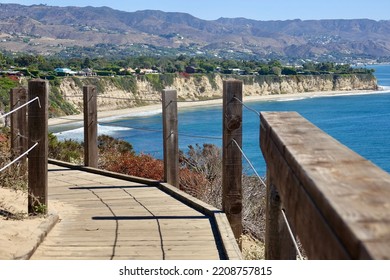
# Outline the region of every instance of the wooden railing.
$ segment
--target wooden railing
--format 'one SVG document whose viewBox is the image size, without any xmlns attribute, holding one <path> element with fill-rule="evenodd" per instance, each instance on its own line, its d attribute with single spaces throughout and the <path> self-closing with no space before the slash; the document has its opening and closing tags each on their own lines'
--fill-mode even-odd
<svg viewBox="0 0 390 280">
<path fill-rule="evenodd" d="M 267 164 L 267 214 L 266 237 L 266 259 L 295 259 L 296 253 L 282 216 L 284 211 L 293 231 L 299 238 L 307 257 L 311 259 L 390 259 L 390 175 L 346 147 L 294 112 L 270 112 L 261 114 L 260 146 Z"/>
<path fill-rule="evenodd" d="M 261 113 L 260 146 L 267 164 L 267 202 L 266 243 L 266 259 L 295 259 L 297 254 L 296 245 L 292 243 L 291 232 L 298 236 L 308 259 L 390 259 L 390 175 L 336 141 L 296 113 L 291 112 L 283 113 Z M 240 147 L 242 142 L 242 81 L 224 81 L 223 102 L 223 175 L 223 210 L 227 216 L 236 239 L 240 239 L 242 232 L 242 152 Z M 28 137 L 29 145 L 34 142 L 40 143 L 29 156 L 29 194 L 36 199 L 30 201 L 29 208 L 31 212 L 38 205 L 47 205 L 47 114 L 48 82 L 41 80 L 29 81 L 28 100 L 39 97 L 40 103 L 29 107 L 28 117 Z M 178 186 L 178 162 L 177 99 L 175 90 L 164 90 L 162 93 L 165 177 L 165 181 L 174 186 Z M 96 87 L 87 86 L 83 88 L 84 98 L 84 120 L 85 166 L 97 167 L 97 128 Z M 18 131 L 23 128 L 18 126 L 11 129 L 15 135 L 27 133 Z M 25 119 L 12 121 L 14 125 L 26 123 Z M 285 217 L 289 222 L 291 228 L 286 227 Z M 19 144 L 12 149 L 20 150 Z M 24 97 L 25 92 L 18 90 Z"/>
<path fill-rule="evenodd" d="M 23 88 L 18 88 L 10 90 L 11 124 L 11 146 L 12 156 L 15 160 L 15 164 L 19 160 L 23 170 L 28 169 L 28 213 L 31 215 L 42 213 L 47 215 L 48 197 L 48 177 L 47 173 L 48 147 L 48 108 L 49 86 L 48 81 L 38 79 L 28 81 L 28 90 Z M 28 154 L 28 162 L 25 160 Z"/>
<path fill-rule="evenodd" d="M 223 115 L 223 147 L 223 200 L 222 207 L 232 227 L 235 236 L 238 241 L 242 234 L 242 185 L 241 181 L 242 167 L 242 156 L 240 150 L 242 139 L 242 81 L 231 80 L 223 82 L 223 102 L 224 106 Z M 29 204 L 29 212 L 33 212 L 37 205 L 42 205 L 46 207 L 43 212 L 47 213 L 48 174 L 47 168 L 48 156 L 48 99 L 49 85 L 47 81 L 37 79 L 29 81 L 28 96 L 28 101 L 38 96 L 41 101 L 42 108 L 38 108 L 38 103 L 30 107 L 28 113 L 28 132 L 22 132 L 28 134 L 27 138 L 31 146 L 34 141 L 38 142 L 36 149 L 30 153 L 28 162 L 29 170 L 29 180 L 28 185 L 29 197 L 34 198 Z M 164 181 L 173 186 L 179 188 L 179 159 L 178 136 L 177 93 L 175 89 L 162 90 L 163 132 L 164 170 Z M 83 86 L 84 128 L 84 166 L 94 168 L 98 167 L 97 127 L 98 123 L 98 113 L 97 102 L 98 94 L 95 86 Z M 16 140 L 22 128 L 26 128 L 27 116 L 25 111 L 21 114 L 15 115 L 11 129 Z M 19 100 L 26 99 L 26 89 L 13 89 L 11 93 L 11 104 Z M 17 151 L 21 149 L 22 141 L 11 141 L 15 143 L 13 150 Z"/>
</svg>

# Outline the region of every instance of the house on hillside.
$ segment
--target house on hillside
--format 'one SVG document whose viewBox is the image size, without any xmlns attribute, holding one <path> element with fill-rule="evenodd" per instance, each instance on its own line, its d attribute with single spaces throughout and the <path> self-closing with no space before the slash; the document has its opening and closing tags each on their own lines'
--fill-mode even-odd
<svg viewBox="0 0 390 280">
<path fill-rule="evenodd" d="M 140 75 L 151 74 L 158 74 L 158 71 L 153 69 L 142 69 L 144 68 L 138 69 L 138 67 L 136 71 L 139 72 Z"/>
<path fill-rule="evenodd" d="M 120 73 L 123 75 L 128 74 L 132 75 L 136 74 L 136 70 L 132 69 L 134 68 L 129 67 L 127 68 L 122 68 L 119 70 L 119 74 Z"/>
<path fill-rule="evenodd" d="M 57 68 L 54 70 L 58 76 L 72 76 L 76 74 L 77 74 L 77 72 L 70 70 L 72 69 L 66 68 Z"/>
<path fill-rule="evenodd" d="M 24 76 L 22 75 L 24 74 L 20 71 L 14 70 L 1 70 L 0 73 L 0 75 L 6 76 L 13 80 L 18 81 L 20 77 Z"/>
<path fill-rule="evenodd" d="M 89 68 L 85 68 L 83 69 L 82 70 L 77 72 L 77 75 L 82 76 L 94 76 L 98 75 L 93 70 Z"/>
</svg>

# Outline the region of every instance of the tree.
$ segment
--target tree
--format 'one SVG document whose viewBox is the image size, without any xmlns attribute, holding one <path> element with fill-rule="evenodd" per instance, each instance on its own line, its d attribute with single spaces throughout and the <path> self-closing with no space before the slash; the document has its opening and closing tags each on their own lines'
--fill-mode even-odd
<svg viewBox="0 0 390 280">
<path fill-rule="evenodd" d="M 272 60 L 268 62 L 268 64 L 271 68 L 274 67 L 282 68 L 283 67 L 280 61 L 276 60 Z"/>
<path fill-rule="evenodd" d="M 266 75 L 270 74 L 270 67 L 267 65 L 262 65 L 259 70 L 258 73 L 261 75 Z"/>
<path fill-rule="evenodd" d="M 214 65 L 210 64 L 212 63 L 205 62 L 201 62 L 199 67 L 205 70 L 204 71 L 204 72 L 209 73 L 213 72 L 215 69 Z"/>
<path fill-rule="evenodd" d="M 297 74 L 297 70 L 295 68 L 291 67 L 283 67 L 282 71 L 281 72 L 282 75 L 295 75 Z"/>
<path fill-rule="evenodd" d="M 92 64 L 90 58 L 88 57 L 86 57 L 82 63 L 82 68 L 92 68 Z"/>
<path fill-rule="evenodd" d="M 280 76 L 282 71 L 281 67 L 276 66 L 272 66 L 271 71 L 271 73 L 275 75 Z"/>
<path fill-rule="evenodd" d="M 37 62 L 37 61 L 36 57 L 32 55 L 23 54 L 20 56 L 15 58 L 15 63 L 16 63 L 21 67 L 26 67 L 33 66 L 33 64 Z"/>
</svg>

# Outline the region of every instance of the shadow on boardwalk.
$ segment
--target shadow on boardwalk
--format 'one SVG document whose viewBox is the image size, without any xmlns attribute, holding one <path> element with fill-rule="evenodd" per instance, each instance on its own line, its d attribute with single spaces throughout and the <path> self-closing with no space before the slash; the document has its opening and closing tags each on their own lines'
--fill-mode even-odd
<svg viewBox="0 0 390 280">
<path fill-rule="evenodd" d="M 57 224 L 34 253 L 31 259 L 70 259 L 74 260 L 83 259 L 131 259 L 164 260 L 173 259 L 182 260 L 197 259 L 204 260 L 227 259 L 241 259 L 241 254 L 235 241 L 225 215 L 219 211 L 179 191 L 168 185 L 152 181 L 143 183 L 125 180 L 125 176 L 117 175 L 122 179 L 114 178 L 112 173 L 106 173 L 110 176 L 99 175 L 100 171 L 86 168 L 89 172 L 57 165 L 49 164 L 49 209 L 51 201 L 59 201 L 69 206 L 63 213 L 59 213 L 60 219 Z"/>
</svg>

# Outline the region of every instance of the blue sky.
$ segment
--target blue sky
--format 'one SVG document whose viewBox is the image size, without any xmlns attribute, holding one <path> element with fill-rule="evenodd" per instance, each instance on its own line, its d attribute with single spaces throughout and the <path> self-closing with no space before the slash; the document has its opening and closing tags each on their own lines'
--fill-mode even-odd
<svg viewBox="0 0 390 280">
<path fill-rule="evenodd" d="M 221 17 L 244 17 L 252 19 L 263 20 L 310 19 L 350 19 L 365 18 L 377 20 L 390 20 L 390 0 L 326 0 L 322 1 L 314 0 L 68 0 L 64 1 L 52 0 L 13 0 L 0 1 L 0 3 L 16 3 L 26 5 L 41 4 L 45 4 L 53 6 L 96 6 L 94 7 L 107 6 L 116 9 L 126 11 L 133 11 L 149 9 L 166 11 L 167 12 L 186 12 L 202 19 L 212 20 Z"/>
</svg>

